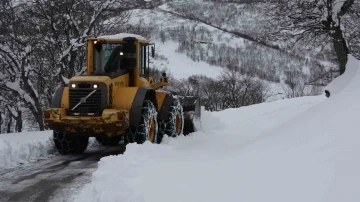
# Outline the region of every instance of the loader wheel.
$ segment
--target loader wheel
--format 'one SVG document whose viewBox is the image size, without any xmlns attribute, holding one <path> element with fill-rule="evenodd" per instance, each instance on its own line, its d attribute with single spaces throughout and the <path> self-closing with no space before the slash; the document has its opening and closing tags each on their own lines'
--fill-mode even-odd
<svg viewBox="0 0 360 202">
<path fill-rule="evenodd" d="M 100 136 L 96 137 L 96 139 L 101 145 L 106 146 L 114 146 L 118 145 L 120 141 L 122 136 L 119 135 L 115 136 L 109 137 L 105 135 L 104 136 Z"/>
<path fill-rule="evenodd" d="M 166 134 L 171 137 L 176 137 L 182 134 L 184 127 L 184 118 L 183 109 L 179 100 L 179 99 L 174 97 L 174 99 L 170 107 L 169 115 L 167 119 L 159 122 L 159 133 L 157 141 L 159 143 L 161 142 L 164 135 Z"/>
<path fill-rule="evenodd" d="M 53 131 L 53 135 L 55 146 L 59 153 L 64 155 L 69 154 L 78 154 L 83 153 L 86 149 L 88 145 L 89 136 L 77 136 L 74 134 L 68 134 L 61 132 L 57 131 Z"/>
<path fill-rule="evenodd" d="M 148 100 L 145 100 L 143 106 L 141 113 L 141 118 L 138 126 L 136 127 L 129 127 L 126 133 L 124 140 L 125 144 L 130 143 L 137 142 L 135 143 L 141 144 L 148 140 L 153 143 L 156 143 L 158 131 L 157 114 L 157 112 L 152 102 Z"/>
</svg>

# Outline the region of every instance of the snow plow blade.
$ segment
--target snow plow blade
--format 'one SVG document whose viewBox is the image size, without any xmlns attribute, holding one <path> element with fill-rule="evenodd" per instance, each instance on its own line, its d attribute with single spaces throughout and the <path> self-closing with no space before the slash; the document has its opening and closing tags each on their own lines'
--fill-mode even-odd
<svg viewBox="0 0 360 202">
<path fill-rule="evenodd" d="M 187 135 L 198 130 L 197 129 L 195 122 L 196 122 L 200 121 L 201 115 L 201 113 L 200 98 L 195 96 L 178 96 L 178 97 L 183 108 L 184 118 L 184 122 L 183 135 Z"/>
</svg>

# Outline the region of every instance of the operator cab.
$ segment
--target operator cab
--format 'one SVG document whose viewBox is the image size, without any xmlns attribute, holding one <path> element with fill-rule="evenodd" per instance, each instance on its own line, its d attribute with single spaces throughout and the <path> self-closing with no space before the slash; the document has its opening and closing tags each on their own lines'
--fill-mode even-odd
<svg viewBox="0 0 360 202">
<path fill-rule="evenodd" d="M 93 56 L 93 66 L 95 75 L 108 75 L 115 74 L 120 75 L 128 72 L 134 68 L 136 64 L 136 45 L 137 44 L 108 42 L 94 41 Z"/>
<path fill-rule="evenodd" d="M 92 75 L 97 75 L 101 76 L 105 75 L 109 76 L 113 78 L 127 73 L 134 74 L 143 77 L 149 77 L 149 64 L 150 46 L 151 48 L 151 54 L 154 58 L 154 45 L 150 43 L 140 36 L 129 34 L 119 34 L 117 35 L 103 36 L 98 38 L 90 39 L 88 41 L 88 73 Z M 137 53 L 139 53 L 139 58 L 137 57 Z M 135 69 L 137 67 L 140 69 Z"/>
</svg>

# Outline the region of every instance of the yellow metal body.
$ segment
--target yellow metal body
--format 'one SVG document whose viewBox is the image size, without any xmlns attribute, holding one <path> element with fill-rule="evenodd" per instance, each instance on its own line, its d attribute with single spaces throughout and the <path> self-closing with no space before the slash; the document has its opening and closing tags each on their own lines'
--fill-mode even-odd
<svg viewBox="0 0 360 202">
<path fill-rule="evenodd" d="M 65 108 L 53 108 L 49 109 L 45 109 L 44 113 L 49 113 L 50 117 L 46 119 L 46 125 L 50 127 L 55 130 L 60 131 L 71 133 L 86 133 L 90 134 L 99 133 L 111 133 L 115 132 L 118 134 L 122 134 L 129 125 L 129 115 L 127 110 L 105 109 L 102 114 L 102 116 L 67 116 Z M 122 114 L 123 119 L 119 121 L 118 116 L 120 114 Z"/>
<path fill-rule="evenodd" d="M 145 78 L 140 76 L 140 62 L 141 57 L 140 50 L 141 44 L 148 44 L 149 42 L 142 39 L 138 39 L 134 42 L 136 45 L 136 66 L 132 69 L 134 78 L 129 78 L 130 74 L 124 74 L 114 78 L 110 78 L 109 76 L 93 76 L 94 68 L 93 59 L 94 41 L 99 40 L 107 42 L 122 43 L 124 42 L 122 38 L 114 39 L 110 39 L 90 38 L 87 43 L 87 72 L 90 76 L 75 76 L 70 79 L 69 83 L 78 82 L 100 82 L 105 84 L 109 87 L 112 84 L 112 92 L 107 101 L 111 103 L 103 112 L 101 116 L 70 116 L 66 113 L 69 108 L 69 87 L 65 87 L 62 94 L 59 108 L 50 108 L 44 110 L 44 123 L 52 129 L 72 133 L 87 133 L 91 134 L 95 133 L 105 133 L 109 136 L 121 134 L 129 127 L 129 112 L 139 87 L 150 87 L 154 90 L 164 86 L 168 85 L 166 78 L 162 78 L 159 83 L 154 83 L 153 78 Z M 156 92 L 157 106 L 158 112 L 161 108 L 166 94 L 165 92 Z M 133 79 L 134 85 L 130 87 L 130 79 Z"/>
</svg>

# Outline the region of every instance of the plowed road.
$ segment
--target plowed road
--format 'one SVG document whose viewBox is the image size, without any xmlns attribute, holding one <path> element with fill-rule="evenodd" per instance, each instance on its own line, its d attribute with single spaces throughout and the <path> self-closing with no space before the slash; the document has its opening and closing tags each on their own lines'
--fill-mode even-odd
<svg viewBox="0 0 360 202">
<path fill-rule="evenodd" d="M 114 147 L 96 147 L 87 149 L 84 154 L 67 156 L 57 156 L 53 158 L 36 162 L 26 166 L 9 170 L 0 170 L 0 202 L 29 202 L 34 201 L 38 202 L 55 201 L 67 201 L 73 192 L 77 190 L 91 180 L 91 173 L 96 170 L 98 161 L 105 156 L 120 154 L 124 153 L 125 149 L 125 145 L 121 145 Z"/>
</svg>

